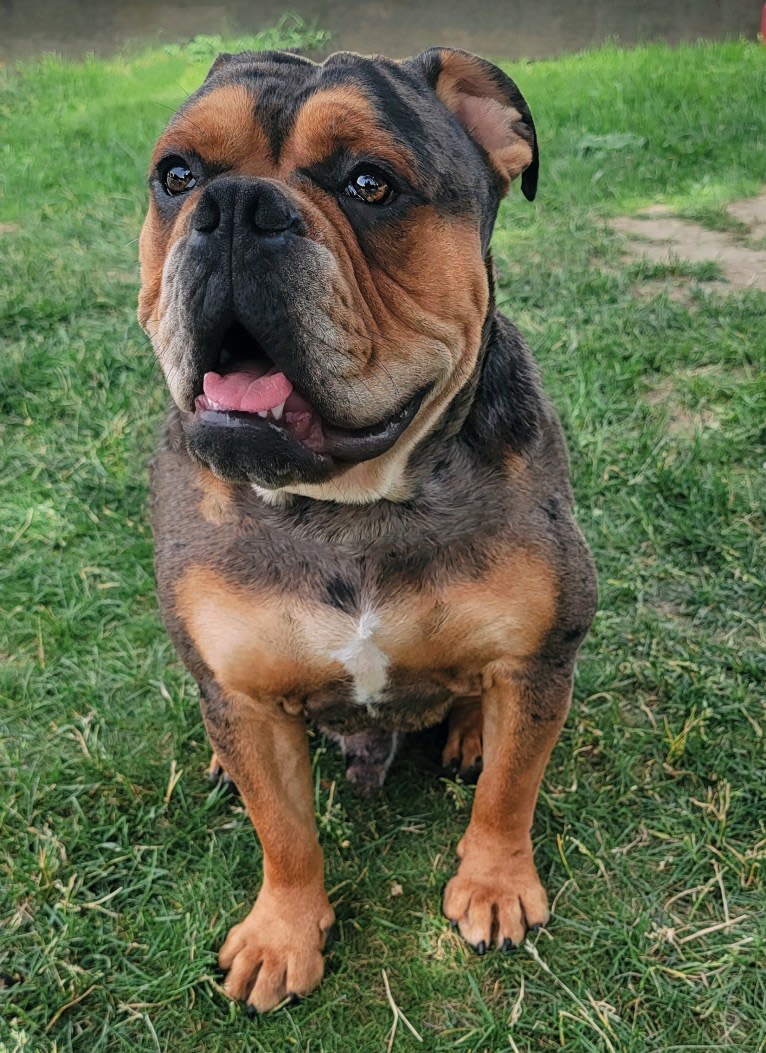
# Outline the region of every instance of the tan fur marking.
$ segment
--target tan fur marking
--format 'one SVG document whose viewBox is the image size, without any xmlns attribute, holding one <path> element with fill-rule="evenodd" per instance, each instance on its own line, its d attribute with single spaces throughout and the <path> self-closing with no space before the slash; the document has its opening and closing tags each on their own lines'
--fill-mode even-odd
<svg viewBox="0 0 766 1053">
<path fill-rule="evenodd" d="M 139 250 L 141 285 L 139 294 L 137 315 L 139 323 L 151 336 L 153 323 L 152 314 L 159 301 L 162 281 L 162 272 L 169 241 L 169 232 L 159 217 L 154 201 L 150 199 L 148 211 L 140 233 Z"/>
<path fill-rule="evenodd" d="M 267 136 L 257 121 L 257 100 L 251 91 L 239 84 L 229 84 L 204 94 L 173 120 L 159 141 L 153 155 L 153 164 L 168 153 L 176 150 L 182 157 L 190 150 L 198 153 L 209 164 L 222 165 L 255 175 L 269 174 L 272 166 Z"/>
<path fill-rule="evenodd" d="M 231 488 L 229 484 L 201 466 L 195 466 L 197 479 L 197 486 L 200 496 L 199 507 L 202 517 L 209 523 L 216 526 L 220 526 L 232 520 L 232 503 Z"/>
<path fill-rule="evenodd" d="M 385 648 L 394 658 L 396 665 L 415 670 L 460 668 L 468 672 L 481 671 L 488 663 L 505 655 L 522 664 L 535 653 L 555 617 L 557 588 L 551 567 L 541 559 L 515 550 L 508 559 L 495 565 L 479 580 L 450 586 L 436 601 L 425 593 L 408 596 L 401 605 L 385 608 L 381 633 Z"/>
<path fill-rule="evenodd" d="M 392 164 L 396 170 L 407 176 L 412 173 L 412 160 L 409 154 L 378 121 L 374 108 L 361 90 L 348 84 L 318 91 L 308 99 L 297 115 L 295 125 L 282 151 L 280 169 L 286 172 L 320 161 L 341 147 L 368 156 L 372 152 L 379 158 Z"/>
<path fill-rule="evenodd" d="M 176 586 L 176 604 L 179 615 L 203 659 L 223 688 L 255 697 L 277 697 L 303 694 L 345 674 L 340 662 L 322 661 L 307 653 L 296 617 L 298 613 L 292 603 L 283 596 L 265 591 L 260 593 L 231 584 L 220 574 L 208 567 L 192 565 Z"/>
</svg>

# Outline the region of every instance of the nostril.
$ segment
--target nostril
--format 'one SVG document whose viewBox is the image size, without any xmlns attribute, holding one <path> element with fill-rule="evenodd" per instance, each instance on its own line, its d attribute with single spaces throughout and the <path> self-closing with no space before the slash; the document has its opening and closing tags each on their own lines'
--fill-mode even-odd
<svg viewBox="0 0 766 1053">
<path fill-rule="evenodd" d="M 277 238 L 288 233 L 305 236 L 306 226 L 297 208 L 278 186 L 268 180 L 262 179 L 249 180 L 237 177 L 220 177 L 211 181 L 203 190 L 191 219 L 192 231 L 198 235 L 230 237 L 237 232 L 243 235 L 252 234 L 267 238 Z"/>
<path fill-rule="evenodd" d="M 221 216 L 220 206 L 212 194 L 204 193 L 198 204 L 192 220 L 192 225 L 195 230 L 201 233 L 208 234 L 214 232 L 220 224 Z"/>
</svg>

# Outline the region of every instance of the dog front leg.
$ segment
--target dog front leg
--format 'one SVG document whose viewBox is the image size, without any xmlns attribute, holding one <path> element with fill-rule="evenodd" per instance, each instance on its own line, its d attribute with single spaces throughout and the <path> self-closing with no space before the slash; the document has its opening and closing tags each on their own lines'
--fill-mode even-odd
<svg viewBox="0 0 766 1053">
<path fill-rule="evenodd" d="M 290 995 L 307 995 L 321 980 L 324 966 L 322 952 L 334 915 L 324 888 L 323 861 L 313 810 L 313 794 L 306 728 L 302 717 L 288 715 L 274 700 L 256 699 L 234 692 L 227 694 L 205 688 L 201 708 L 209 736 L 219 762 L 237 786 L 263 848 L 263 879 L 259 894 L 247 918 L 231 928 L 219 954 L 219 965 L 227 974 L 223 987 L 232 998 L 243 1000 L 256 1011 L 267 1011 Z"/>
<path fill-rule="evenodd" d="M 483 771 L 478 781 L 470 822 L 457 850 L 461 861 L 457 873 L 445 888 L 444 912 L 470 944 L 481 954 L 493 945 L 506 951 L 522 942 L 527 930 L 545 924 L 549 916 L 546 896 L 534 865 L 531 840 L 531 828 L 538 791 L 549 756 L 559 736 L 571 700 L 571 676 L 562 676 L 559 671 L 536 667 L 534 673 L 514 662 L 496 661 L 484 670 L 482 701 L 483 737 Z"/>
</svg>

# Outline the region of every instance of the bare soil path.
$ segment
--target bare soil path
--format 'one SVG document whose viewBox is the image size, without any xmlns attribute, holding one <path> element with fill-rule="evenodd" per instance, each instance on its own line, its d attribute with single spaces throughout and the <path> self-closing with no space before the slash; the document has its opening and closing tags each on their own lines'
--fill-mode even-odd
<svg viewBox="0 0 766 1053">
<path fill-rule="evenodd" d="M 648 259 L 662 264 L 682 260 L 697 263 L 713 262 L 717 265 L 728 287 L 722 290 L 720 281 L 715 283 L 717 290 L 725 292 L 752 289 L 766 291 L 766 187 L 757 196 L 732 203 L 727 210 L 731 218 L 742 225 L 741 232 L 733 233 L 711 230 L 695 222 L 674 216 L 665 206 L 652 206 L 632 217 L 618 217 L 611 222 L 612 229 L 626 236 L 626 254 L 631 260 Z"/>
</svg>

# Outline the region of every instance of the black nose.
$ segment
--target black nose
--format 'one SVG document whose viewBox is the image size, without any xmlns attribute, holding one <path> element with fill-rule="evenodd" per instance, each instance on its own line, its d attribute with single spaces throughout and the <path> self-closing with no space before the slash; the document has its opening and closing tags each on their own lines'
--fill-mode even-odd
<svg viewBox="0 0 766 1053">
<path fill-rule="evenodd" d="M 213 235 L 218 234 L 231 237 L 234 232 L 253 234 L 262 237 L 278 237 L 289 232 L 302 236 L 307 230 L 300 214 L 288 198 L 274 182 L 264 179 L 248 179 L 237 177 L 219 177 L 204 188 L 192 218 L 192 228 L 201 235 Z"/>
</svg>

